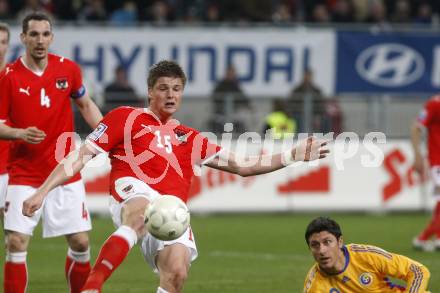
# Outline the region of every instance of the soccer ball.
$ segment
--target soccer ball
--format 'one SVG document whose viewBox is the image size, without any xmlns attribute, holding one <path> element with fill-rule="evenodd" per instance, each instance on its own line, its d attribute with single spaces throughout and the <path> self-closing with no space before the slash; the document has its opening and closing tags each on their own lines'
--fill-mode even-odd
<svg viewBox="0 0 440 293">
<path fill-rule="evenodd" d="M 162 195 L 155 199 L 147 208 L 145 212 L 145 225 L 148 232 L 156 238 L 158 239 L 167 241 L 179 238 L 187 229 L 190 223 L 190 213 L 185 203 L 178 197 L 170 195 Z"/>
</svg>

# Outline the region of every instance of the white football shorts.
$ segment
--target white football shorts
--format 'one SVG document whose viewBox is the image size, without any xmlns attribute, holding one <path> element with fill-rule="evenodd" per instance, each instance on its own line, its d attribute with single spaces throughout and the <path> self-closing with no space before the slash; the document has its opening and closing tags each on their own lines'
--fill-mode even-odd
<svg viewBox="0 0 440 293">
<path fill-rule="evenodd" d="M 194 234 L 189 226 L 182 236 L 177 239 L 170 241 L 163 241 L 158 239 L 154 237 L 148 233 L 141 239 L 141 251 L 143 255 L 145 260 L 151 267 L 155 273 L 158 273 L 158 269 L 156 265 L 156 257 L 161 250 L 165 247 L 177 243 L 182 244 L 188 248 L 190 255 L 190 262 L 192 262 L 197 258 L 198 254 Z"/>
<path fill-rule="evenodd" d="M 117 227 L 121 226 L 121 210 L 125 202 L 132 198 L 139 197 L 144 197 L 150 200 L 160 196 L 160 194 L 142 181 L 133 177 L 124 177 L 116 180 L 115 183 L 115 189 L 120 197 L 125 200 L 122 202 L 118 202 L 112 197 L 110 197 L 110 212 L 114 225 Z M 185 245 L 190 252 L 191 262 L 197 258 L 198 253 L 193 233 L 190 227 L 189 227 L 182 236 L 177 239 L 170 241 L 163 241 L 155 238 L 148 233 L 141 239 L 139 239 L 141 251 L 146 261 L 151 267 L 155 273 L 158 273 L 158 269 L 155 262 L 156 257 L 160 250 L 161 250 L 166 246 L 178 243 Z"/>
<path fill-rule="evenodd" d="M 3 174 L 1 175 L 0 176 L 0 208 L 4 208 L 5 204 L 5 200 L 7 191 L 8 181 L 8 174 Z"/>
<path fill-rule="evenodd" d="M 57 187 L 50 192 L 44 200 L 43 205 L 32 217 L 27 217 L 22 215 L 22 206 L 24 201 L 35 193 L 36 188 L 30 186 L 20 185 L 12 185 L 8 186 L 5 209 L 5 221 L 4 226 L 6 230 L 14 231 L 33 236 L 33 232 L 41 217 L 43 222 L 43 237 L 47 238 L 87 231 L 91 230 L 91 222 L 90 215 L 86 206 L 85 190 L 83 182 L 81 180 L 69 184 Z"/>
</svg>

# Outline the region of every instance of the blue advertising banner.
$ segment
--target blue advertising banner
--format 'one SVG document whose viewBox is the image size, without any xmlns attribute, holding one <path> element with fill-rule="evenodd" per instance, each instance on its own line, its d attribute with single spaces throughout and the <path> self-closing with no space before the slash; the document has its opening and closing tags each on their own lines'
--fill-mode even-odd
<svg viewBox="0 0 440 293">
<path fill-rule="evenodd" d="M 85 27 L 56 27 L 55 36 L 51 51 L 76 61 L 82 67 L 84 79 L 96 87 L 96 92 L 102 92 L 106 85 L 113 81 L 115 68 L 120 64 L 127 70 L 128 78 L 138 95 L 145 95 L 147 70 L 152 65 L 162 59 L 174 59 L 181 65 L 187 74 L 186 95 L 209 98 L 218 81 L 224 78 L 226 71 L 230 64 L 234 66 L 245 94 L 255 97 L 287 96 L 296 85 L 301 82 L 305 67 L 314 69 L 314 78 L 326 94 L 334 93 L 334 67 L 336 40 L 335 31 L 328 29 L 310 30 L 306 29 L 240 28 L 229 28 L 177 27 L 157 28 L 148 26 L 128 28 L 83 26 Z M 8 60 L 14 60 L 23 54 L 24 50 L 19 38 L 21 27 L 12 27 L 11 32 L 11 41 Z"/>
<path fill-rule="evenodd" d="M 406 92 L 419 92 L 427 93 L 440 91 L 440 38 L 438 34 L 416 32 L 404 33 L 388 32 L 380 33 L 339 31 L 337 35 L 337 47 L 336 84 L 335 89 L 336 93 L 351 92 L 388 92 L 393 93 Z"/>
</svg>

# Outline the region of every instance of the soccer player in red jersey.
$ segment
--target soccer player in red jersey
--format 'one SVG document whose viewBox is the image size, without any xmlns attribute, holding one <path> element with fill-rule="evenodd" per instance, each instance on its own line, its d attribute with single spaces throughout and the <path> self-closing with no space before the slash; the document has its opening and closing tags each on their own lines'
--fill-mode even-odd
<svg viewBox="0 0 440 293">
<path fill-rule="evenodd" d="M 423 176 L 425 176 L 425 170 L 424 158 L 420 149 L 423 129 L 427 130 L 428 148 L 428 157 L 431 179 L 434 185 L 433 195 L 436 202 L 433 214 L 430 222 L 421 233 L 414 239 L 413 244 L 415 248 L 426 250 L 427 241 L 434 236 L 434 242 L 435 248 L 440 250 L 440 95 L 435 95 L 425 105 L 418 118 L 414 123 L 411 130 L 411 140 L 415 158 L 414 167 L 417 172 Z"/>
<path fill-rule="evenodd" d="M 8 178 L 6 166 L 8 157 L 9 143 L 5 141 L 0 141 L 0 222 L 3 226 L 4 206 L 7 188 Z M 10 36 L 10 32 L 8 27 L 5 23 L 0 23 L 0 71 L 2 71 L 6 64 L 6 55 L 9 45 Z M 0 72 L 0 80 L 2 76 Z"/>
<path fill-rule="evenodd" d="M 21 40 L 25 47 L 25 54 L 14 62 L 6 66 L 0 84 L 0 119 L 7 120 L 9 124 L 0 123 L 0 139 L 12 140 L 8 163 L 9 183 L 6 197 L 4 225 L 7 235 L 7 244 L 6 261 L 4 265 L 4 293 L 21 293 L 26 291 L 27 283 L 27 271 L 26 258 L 29 241 L 40 218 L 43 217 L 43 237 L 52 237 L 65 235 L 68 245 L 65 270 L 70 292 L 79 292 L 90 270 L 88 232 L 91 228 L 90 218 L 85 203 L 85 191 L 79 175 L 75 175 L 62 185 L 53 190 L 40 210 L 31 218 L 22 215 L 22 203 L 34 193 L 64 156 L 74 149 L 72 99 L 87 122 L 92 128 L 96 127 L 102 118 L 100 111 L 85 91 L 79 66 L 67 58 L 47 53 L 53 39 L 52 24 L 47 15 L 34 13 L 24 17 Z"/>
<path fill-rule="evenodd" d="M 171 241 L 161 241 L 144 232 L 144 212 L 149 203 L 162 194 L 174 195 L 186 202 L 192 177 L 196 172 L 198 166 L 204 165 L 243 176 L 249 176 L 267 173 L 280 169 L 294 161 L 308 161 L 325 157 L 328 151 L 324 146 L 326 143 L 311 137 L 301 142 L 294 148 L 280 154 L 255 156 L 248 158 L 245 165 L 243 159 L 211 142 L 196 130 L 180 124 L 172 115 L 179 109 L 186 80 L 185 74 L 179 65 L 172 61 L 161 61 L 150 69 L 147 82 L 148 90 L 149 108 L 120 107 L 107 114 L 96 129 L 87 137 L 86 141 L 77 152 L 72 153 L 63 163 L 59 164 L 38 191 L 23 204 L 23 214 L 30 216 L 38 209 L 49 191 L 72 177 L 84 167 L 85 163 L 98 153 L 108 152 L 111 160 L 110 189 L 113 202 L 110 208 L 113 220 L 118 228 L 104 243 L 93 268 L 83 289 L 83 293 L 100 293 L 104 283 L 125 258 L 132 247 L 139 241 L 145 258 L 150 265 L 160 275 L 159 293 L 180 292 L 188 275 L 190 264 L 197 256 L 195 238 L 190 228 L 178 239 Z M 254 164 L 249 164 L 249 160 L 253 160 Z"/>
</svg>

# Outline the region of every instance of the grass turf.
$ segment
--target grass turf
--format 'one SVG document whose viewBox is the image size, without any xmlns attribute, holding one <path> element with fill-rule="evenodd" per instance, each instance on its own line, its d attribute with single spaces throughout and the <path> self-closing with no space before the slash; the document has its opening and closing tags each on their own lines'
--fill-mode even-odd
<svg viewBox="0 0 440 293">
<path fill-rule="evenodd" d="M 304 230 L 309 221 L 318 214 L 251 214 L 247 215 L 217 215 L 192 217 L 192 226 L 195 233 L 200 256 L 193 264 L 184 292 L 237 293 L 302 292 L 302 286 L 305 275 L 313 262 L 304 240 Z M 431 271 L 430 291 L 440 293 L 440 252 L 427 253 L 414 251 L 411 247 L 412 237 L 421 230 L 430 217 L 425 214 L 392 214 L 379 216 L 360 214 L 329 214 L 342 225 L 345 243 L 366 243 L 376 245 L 390 251 L 408 256 L 425 264 Z M 67 292 L 64 276 L 64 264 L 66 247 L 64 238 L 42 239 L 40 227 L 31 242 L 28 257 L 29 279 L 28 293 L 52 293 Z M 121 292 L 127 293 L 156 292 L 158 279 L 144 261 L 139 250 L 136 246 L 127 258 L 105 285 L 104 293 Z M 93 223 L 94 228 L 91 234 L 92 258 L 95 259 L 101 245 L 114 229 L 110 219 L 96 218 Z M 0 259 L 4 260 L 4 250 L 0 254 Z M 3 266 L 0 275 L 3 279 Z"/>
</svg>

